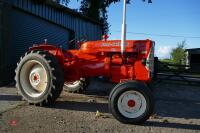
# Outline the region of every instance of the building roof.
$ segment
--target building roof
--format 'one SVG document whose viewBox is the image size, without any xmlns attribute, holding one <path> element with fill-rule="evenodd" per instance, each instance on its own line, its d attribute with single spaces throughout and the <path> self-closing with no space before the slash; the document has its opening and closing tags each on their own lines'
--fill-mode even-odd
<svg viewBox="0 0 200 133">
<path fill-rule="evenodd" d="M 46 0 L 42 3 L 44 3 L 57 9 L 68 13 L 70 14 L 81 18 L 92 22 L 97 24 L 101 25 L 103 24 L 93 19 L 89 18 L 89 17 L 82 14 L 78 12 L 77 11 L 64 6 L 52 1 L 53 0 Z M 34 0 L 36 1 L 38 0 Z"/>
<path fill-rule="evenodd" d="M 103 24 L 85 15 L 84 15 L 79 12 L 78 12 L 75 10 L 69 8 L 57 3 L 58 2 L 54 2 L 53 0 L 28 0 L 26 1 L 31 1 L 35 3 L 41 4 L 45 4 L 52 7 L 56 9 L 67 13 L 71 15 L 76 16 L 83 19 L 91 22 L 102 26 Z M 15 1 L 11 0 L 0 0 L 0 1 L 9 2 L 7 3 L 12 3 Z M 22 1 L 24 0 L 20 0 L 18 1 Z"/>
<path fill-rule="evenodd" d="M 186 49 L 186 51 L 200 51 L 200 48 L 192 48 L 190 49 Z"/>
</svg>

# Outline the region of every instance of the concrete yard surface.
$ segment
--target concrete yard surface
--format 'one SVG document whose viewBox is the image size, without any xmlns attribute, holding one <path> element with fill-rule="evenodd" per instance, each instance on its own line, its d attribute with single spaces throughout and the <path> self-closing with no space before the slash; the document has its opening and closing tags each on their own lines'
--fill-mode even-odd
<svg viewBox="0 0 200 133">
<path fill-rule="evenodd" d="M 0 88 L 0 133 L 45 133 L 53 133 L 72 132 L 89 133 L 98 132 L 107 133 L 111 132 L 118 133 L 156 133 L 200 133 L 200 87 L 181 85 L 182 84 L 163 83 L 157 84 L 153 86 L 156 104 L 155 105 L 155 113 L 147 122 L 142 125 L 134 125 L 122 124 L 115 119 L 109 112 L 107 103 L 108 95 L 114 85 L 100 81 L 92 81 L 84 95 L 82 94 L 72 94 L 64 92 L 57 101 L 56 104 L 50 107 L 38 107 L 29 105 L 25 102 L 20 100 L 21 98 L 16 94 L 17 90 L 13 87 L 4 87 Z M 96 114 L 98 110 L 100 112 L 97 118 Z"/>
<path fill-rule="evenodd" d="M 11 109 L 16 108 L 16 107 L 21 105 L 25 103 L 25 102 L 20 99 L 22 99 L 21 96 L 18 95 L 16 88 L 12 87 L 14 86 L 12 84 L 11 86 L 3 87 L 0 88 L 0 113 L 4 112 Z"/>
</svg>

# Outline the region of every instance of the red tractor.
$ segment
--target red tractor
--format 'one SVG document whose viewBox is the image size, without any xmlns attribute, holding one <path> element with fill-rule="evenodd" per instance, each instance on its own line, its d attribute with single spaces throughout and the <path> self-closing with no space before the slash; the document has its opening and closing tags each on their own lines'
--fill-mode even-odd
<svg viewBox="0 0 200 133">
<path fill-rule="evenodd" d="M 153 112 L 154 104 L 153 94 L 147 85 L 151 82 L 153 74 L 154 62 L 154 42 L 150 40 L 127 40 L 126 42 L 125 35 L 126 28 L 125 21 L 125 14 L 123 24 L 122 40 L 117 40 L 107 41 L 107 38 L 99 41 L 91 41 L 82 43 L 79 50 L 64 50 L 58 47 L 46 44 L 46 43 L 31 47 L 18 64 L 16 71 L 16 86 L 24 99 L 33 104 L 42 106 L 54 103 L 62 91 L 64 83 L 66 88 L 76 90 L 86 85 L 86 79 L 92 77 L 101 76 L 109 78 L 111 82 L 118 83 L 111 92 L 109 96 L 109 108 L 114 117 L 122 123 L 141 124 L 147 120 Z M 124 5 L 126 5 L 126 1 L 124 0 Z M 124 14 L 127 12 L 124 9 Z"/>
<path fill-rule="evenodd" d="M 151 82 L 153 71 L 154 47 L 154 42 L 149 40 L 143 40 L 133 41 L 135 40 L 126 41 L 126 48 L 123 56 L 120 51 L 120 40 L 110 41 L 103 40 L 101 41 L 84 42 L 79 50 L 63 50 L 52 45 L 43 44 L 31 47 L 27 53 L 21 59 L 16 70 L 16 81 L 18 90 L 25 100 L 31 103 L 42 106 L 52 104 L 59 96 L 63 88 L 63 84 L 68 83 L 75 82 L 74 87 L 72 84 L 70 88 L 79 88 L 82 82 L 84 85 L 85 79 L 92 77 L 101 76 L 108 77 L 113 83 L 120 83 L 111 91 L 109 98 L 109 107 L 111 112 L 115 117 L 115 118 L 124 123 L 132 123 L 137 124 L 146 121 L 153 112 L 153 105 L 154 103 L 152 93 L 147 84 Z"/>
</svg>

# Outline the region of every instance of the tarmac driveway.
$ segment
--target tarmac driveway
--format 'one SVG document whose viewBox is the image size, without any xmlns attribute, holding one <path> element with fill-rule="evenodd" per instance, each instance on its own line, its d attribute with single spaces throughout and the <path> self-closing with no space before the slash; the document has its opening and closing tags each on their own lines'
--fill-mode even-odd
<svg viewBox="0 0 200 133">
<path fill-rule="evenodd" d="M 87 133 L 94 132 L 120 132 L 124 133 L 128 132 L 145 133 L 153 132 L 164 133 L 200 133 L 200 87 L 196 86 L 189 86 L 178 84 L 166 83 L 158 84 L 153 87 L 156 101 L 155 114 L 142 126 L 120 124 L 109 112 L 107 105 L 107 96 L 113 85 L 103 82 L 105 83 L 93 81 L 89 87 L 86 95 L 78 94 L 71 94 L 64 92 L 62 94 L 55 105 L 50 107 L 37 107 L 29 105 L 25 102 L 20 100 L 21 98 L 18 96 L 14 87 L 4 87 L 0 88 L 0 133 L 9 132 L 31 132 L 35 133 L 42 132 L 83 132 Z M 100 111 L 100 114 L 96 115 L 96 111 Z"/>
</svg>

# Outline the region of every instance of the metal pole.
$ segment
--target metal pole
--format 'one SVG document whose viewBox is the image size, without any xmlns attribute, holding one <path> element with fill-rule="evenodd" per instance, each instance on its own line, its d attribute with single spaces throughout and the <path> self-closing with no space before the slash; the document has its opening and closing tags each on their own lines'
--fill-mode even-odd
<svg viewBox="0 0 200 133">
<path fill-rule="evenodd" d="M 123 20 L 122 27 L 121 40 L 121 53 L 123 56 L 124 50 L 125 52 L 126 42 L 126 0 L 124 0 L 123 14 Z"/>
</svg>

